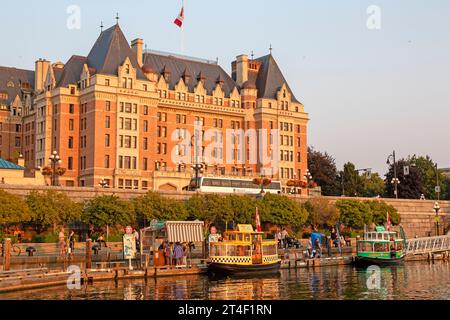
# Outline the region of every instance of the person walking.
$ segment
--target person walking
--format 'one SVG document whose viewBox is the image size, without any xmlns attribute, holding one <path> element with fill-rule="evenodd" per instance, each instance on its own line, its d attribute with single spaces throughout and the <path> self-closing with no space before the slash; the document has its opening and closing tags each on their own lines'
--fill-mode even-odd
<svg viewBox="0 0 450 320">
<path fill-rule="evenodd" d="M 322 234 L 318 232 L 318 229 L 316 225 L 314 228 L 314 232 L 311 233 L 311 237 L 310 238 L 312 245 L 313 243 L 313 248 L 314 256 L 316 257 L 317 255 L 321 256 L 322 249 L 321 245 L 322 241 Z"/>
<path fill-rule="evenodd" d="M 72 230 L 69 235 L 69 239 L 68 237 L 69 243 L 69 254 L 72 255 L 74 254 L 75 248 L 75 232 Z"/>
<path fill-rule="evenodd" d="M 180 243 L 181 242 L 176 242 L 173 253 L 174 258 L 176 262 L 176 265 L 179 266 L 182 264 L 183 257 L 184 255 L 183 248 Z"/>
<path fill-rule="evenodd" d="M 282 246 L 282 238 L 281 231 L 282 230 L 278 229 L 275 235 L 275 237 L 278 243 L 278 248 L 281 248 Z"/>
<path fill-rule="evenodd" d="M 333 227 L 331 230 L 331 237 L 332 245 L 333 243 L 335 247 L 338 247 L 338 245 L 337 232 L 335 228 Z"/>
<path fill-rule="evenodd" d="M 66 251 L 65 233 L 65 232 L 64 228 L 61 228 L 58 238 L 59 238 L 59 253 L 60 257 L 65 257 Z"/>
<path fill-rule="evenodd" d="M 106 249 L 107 247 L 107 243 L 104 236 L 104 233 L 100 233 L 99 237 L 97 238 L 97 242 L 100 246 L 101 249 L 102 246 L 102 242 L 104 245 Z"/>
<path fill-rule="evenodd" d="M 133 234 L 134 235 L 136 243 L 136 249 L 139 253 L 140 249 L 140 240 L 139 233 L 135 228 Z"/>
<path fill-rule="evenodd" d="M 281 234 L 281 240 L 283 248 L 286 249 L 287 245 L 288 232 L 287 232 L 286 228 L 283 228 Z"/>
</svg>

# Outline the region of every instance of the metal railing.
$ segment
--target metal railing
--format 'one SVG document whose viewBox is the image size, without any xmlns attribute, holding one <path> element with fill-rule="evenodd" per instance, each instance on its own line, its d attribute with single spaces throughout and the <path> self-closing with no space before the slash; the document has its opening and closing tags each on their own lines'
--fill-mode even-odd
<svg viewBox="0 0 450 320">
<path fill-rule="evenodd" d="M 407 240 L 406 249 L 406 255 L 413 255 L 442 252 L 450 251 L 450 234 L 445 236 L 440 236 L 421 238 L 411 239 Z"/>
</svg>

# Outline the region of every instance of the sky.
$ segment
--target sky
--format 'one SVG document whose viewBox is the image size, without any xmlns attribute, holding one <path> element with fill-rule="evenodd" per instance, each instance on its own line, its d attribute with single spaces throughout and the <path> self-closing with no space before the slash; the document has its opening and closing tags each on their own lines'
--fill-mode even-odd
<svg viewBox="0 0 450 320">
<path fill-rule="evenodd" d="M 87 55 L 99 34 L 101 20 L 106 28 L 113 25 L 118 11 L 121 27 L 128 40 L 143 38 L 149 49 L 172 52 L 214 60 L 218 58 L 221 66 L 230 73 L 230 63 L 237 55 L 254 53 L 256 57 L 267 55 L 272 44 L 273 54 L 298 100 L 302 102 L 310 118 L 308 144 L 321 151 L 326 151 L 334 157 L 340 170 L 346 161 L 354 162 L 357 168 L 369 168 L 384 175 L 388 155 L 395 149 L 398 159 L 413 154 L 430 156 L 442 167 L 450 167 L 450 145 L 449 138 L 450 112 L 450 1 L 446 0 L 256 0 L 237 1 L 185 0 L 184 32 L 180 31 L 173 23 L 181 8 L 181 0 L 148 1 L 86 0 L 42 0 L 22 2 L 10 1 L 3 3 L 0 13 L 2 46 L 0 52 L 0 65 L 31 69 L 38 58 L 66 62 L 72 54 Z M 79 28 L 67 27 L 74 16 L 69 6 L 77 6 L 80 11 Z M 368 11 L 370 6 L 376 6 L 380 11 Z"/>
</svg>

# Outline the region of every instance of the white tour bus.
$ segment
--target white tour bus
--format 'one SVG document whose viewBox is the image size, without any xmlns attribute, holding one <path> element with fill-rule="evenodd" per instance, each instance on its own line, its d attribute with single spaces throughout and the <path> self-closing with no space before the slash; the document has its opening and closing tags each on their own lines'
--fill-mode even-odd
<svg viewBox="0 0 450 320">
<path fill-rule="evenodd" d="M 257 185 L 253 184 L 253 180 L 248 180 L 227 178 L 207 177 L 198 177 L 198 187 L 196 188 L 195 178 L 191 180 L 189 187 L 189 191 L 198 191 L 208 193 L 231 193 L 254 194 L 259 194 L 261 191 L 261 187 Z M 267 193 L 271 193 L 280 194 L 282 191 L 281 186 L 281 182 L 277 181 L 273 181 L 269 186 L 264 187 L 264 191 Z"/>
</svg>

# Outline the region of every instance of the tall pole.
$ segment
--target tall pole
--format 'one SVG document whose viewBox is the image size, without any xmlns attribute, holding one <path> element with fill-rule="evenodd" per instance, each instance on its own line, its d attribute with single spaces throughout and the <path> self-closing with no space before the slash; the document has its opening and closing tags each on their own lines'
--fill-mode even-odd
<svg viewBox="0 0 450 320">
<path fill-rule="evenodd" d="M 439 202 L 440 198 L 440 189 L 439 178 L 438 165 L 436 162 L 435 166 L 436 176 L 436 189 L 437 199 Z"/>
<path fill-rule="evenodd" d="M 395 152 L 395 149 L 393 152 L 393 159 L 394 165 L 393 163 L 394 169 L 394 190 L 396 199 L 398 199 L 398 189 L 397 168 Z"/>
</svg>

